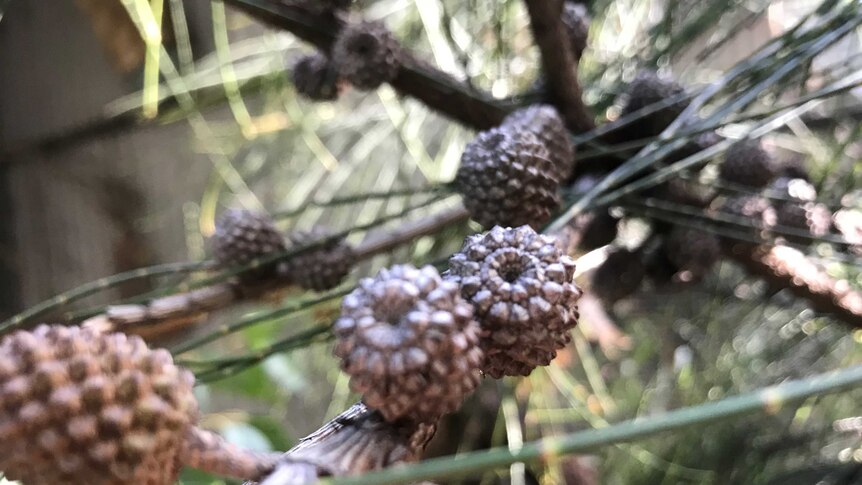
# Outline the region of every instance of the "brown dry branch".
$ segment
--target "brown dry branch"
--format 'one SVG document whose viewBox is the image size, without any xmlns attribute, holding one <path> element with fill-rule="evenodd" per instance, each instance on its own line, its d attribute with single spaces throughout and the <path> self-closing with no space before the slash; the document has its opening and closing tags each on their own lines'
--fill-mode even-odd
<svg viewBox="0 0 862 485">
<path fill-rule="evenodd" d="M 294 284 L 287 279 L 278 279 L 252 287 L 242 285 L 235 281 L 223 282 L 154 299 L 146 303 L 108 306 L 106 312 L 87 319 L 82 325 L 106 332 L 115 331 L 138 335 L 149 341 L 159 340 L 170 334 L 203 322 L 211 312 L 228 307 L 242 301 L 267 301 L 276 298 Z M 465 220 L 470 216 L 461 204 L 433 215 L 403 224 L 397 228 L 371 236 L 354 250 L 355 261 L 361 261 L 391 250 L 419 237 L 436 233 L 443 228 Z"/>
<path fill-rule="evenodd" d="M 578 69 L 576 59 L 571 49 L 567 34 L 562 21 L 563 0 L 525 0 L 531 21 L 531 27 L 535 41 L 541 51 L 543 72 L 552 98 L 570 130 L 577 132 L 587 132 L 596 127 L 593 118 L 583 101 L 581 89 L 577 77 Z"/>
<path fill-rule="evenodd" d="M 280 459 L 280 455 L 275 453 L 262 453 L 245 450 L 227 442 L 219 434 L 193 426 L 189 431 L 183 444 L 182 455 L 179 460 L 185 465 L 215 475 L 229 477 L 246 480 L 252 478 L 259 478 L 272 471 Z"/>
<path fill-rule="evenodd" d="M 405 50 L 397 76 L 391 82 L 392 87 L 401 93 L 416 98 L 430 108 L 473 128 L 486 129 L 498 125 L 507 113 L 508 109 L 488 95 L 469 86 L 463 82 L 419 59 Z M 328 53 L 346 22 L 341 16 L 314 8 L 315 2 L 305 2 L 281 0 L 227 0 L 226 3 L 240 9 L 256 19 L 265 23 L 288 31 Z"/>
<path fill-rule="evenodd" d="M 738 243 L 725 245 L 725 254 L 742 265 L 749 273 L 761 277 L 769 284 L 777 289 L 788 289 L 798 296 L 807 300 L 815 310 L 830 314 L 852 326 L 862 329 L 862 293 L 852 289 L 847 281 L 833 278 L 815 264 L 804 254 L 787 246 L 757 245 L 746 243 Z"/>
<path fill-rule="evenodd" d="M 310 435 L 302 439 L 297 445 L 282 456 L 281 462 L 268 477 L 262 480 L 258 485 L 295 485 L 316 483 L 318 477 L 354 475 L 385 468 L 400 463 L 406 463 L 418 461 L 436 429 L 436 424 L 418 424 L 406 422 L 391 423 L 384 420 L 380 414 L 361 403 L 357 403 Z"/>
</svg>

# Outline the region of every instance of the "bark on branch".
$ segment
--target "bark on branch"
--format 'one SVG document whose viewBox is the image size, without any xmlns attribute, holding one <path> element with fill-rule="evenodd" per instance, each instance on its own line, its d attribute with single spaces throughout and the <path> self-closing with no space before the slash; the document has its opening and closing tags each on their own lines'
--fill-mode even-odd
<svg viewBox="0 0 862 485">
<path fill-rule="evenodd" d="M 391 84 L 400 93 L 416 98 L 432 109 L 475 129 L 485 129 L 498 125 L 507 113 L 507 109 L 488 95 L 476 90 L 405 51 L 398 74 Z M 294 2 L 278 0 L 226 0 L 227 4 L 234 6 L 260 21 L 288 31 L 328 53 L 346 21 L 342 18 L 312 6 L 317 2 Z"/>
<path fill-rule="evenodd" d="M 582 92 L 577 79 L 577 64 L 561 19 L 562 14 L 563 0 L 525 0 L 531 21 L 531 27 L 535 41 L 541 51 L 543 71 L 548 88 L 554 102 L 566 122 L 569 129 L 575 132 L 586 132 L 596 127 L 592 116 L 582 100 Z"/>
<path fill-rule="evenodd" d="M 824 313 L 829 313 L 848 324 L 862 329 L 862 294 L 852 289 L 847 281 L 834 279 L 812 262 L 802 253 L 786 246 L 756 245 L 739 243 L 725 247 L 725 251 L 728 256 L 738 262 L 752 274 L 761 277 L 774 288 L 787 288 L 798 296 L 807 300 L 813 308 Z"/>
<path fill-rule="evenodd" d="M 315 432 L 303 439 L 292 449 L 283 455 L 282 462 L 258 485 L 301 485 L 315 483 L 319 477 L 355 475 L 388 467 L 395 464 L 418 461 L 427 444 L 433 436 L 436 429 L 434 424 L 390 423 L 385 421 L 379 413 L 368 408 L 363 403 L 357 403 Z M 252 481 L 245 485 L 253 485 Z"/>
</svg>

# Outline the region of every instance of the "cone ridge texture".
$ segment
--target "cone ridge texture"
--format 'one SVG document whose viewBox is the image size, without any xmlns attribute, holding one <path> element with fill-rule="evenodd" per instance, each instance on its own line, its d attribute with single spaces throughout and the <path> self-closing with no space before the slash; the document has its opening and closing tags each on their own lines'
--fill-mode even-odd
<svg viewBox="0 0 862 485">
<path fill-rule="evenodd" d="M 314 53 L 300 57 L 293 65 L 290 73 L 291 79 L 298 93 L 314 101 L 324 101 L 333 100 L 338 97 L 338 75 L 335 67 L 327 57 L 319 53 Z"/>
<path fill-rule="evenodd" d="M 363 21 L 346 26 L 340 34 L 333 48 L 333 59 L 340 75 L 358 89 L 363 90 L 372 90 L 395 78 L 399 70 L 401 53 L 400 47 L 391 32 L 380 22 Z"/>
<path fill-rule="evenodd" d="M 533 227 L 539 227 L 548 221 L 553 211 L 557 209 L 560 202 L 558 194 L 559 182 L 556 169 L 544 144 L 532 133 L 503 126 L 482 132 L 468 144 L 462 156 L 455 183 L 472 218 L 485 227 L 492 227 L 496 225 L 517 226 L 527 224 Z"/>
<path fill-rule="evenodd" d="M 224 212 L 216 222 L 216 229 L 213 239 L 213 251 L 216 262 L 223 268 L 232 268 L 248 264 L 258 258 L 262 258 L 286 251 L 286 247 L 283 236 L 276 228 L 273 221 L 268 215 L 244 210 L 231 209 Z M 275 273 L 274 266 L 270 265 L 265 267 L 243 272 L 239 276 L 246 281 L 264 279 L 271 276 Z"/>
<path fill-rule="evenodd" d="M 326 243 L 319 247 L 303 252 L 292 258 L 289 264 L 289 274 L 293 282 L 306 289 L 318 291 L 325 291 L 336 287 L 341 284 L 352 268 L 354 252 L 351 246 L 345 240 L 341 239 Z M 321 229 L 310 231 L 295 231 L 290 236 L 292 244 L 297 247 L 302 247 L 323 240 L 328 237 L 328 231 Z"/>
<path fill-rule="evenodd" d="M 825 205 L 814 202 L 787 202 L 779 206 L 776 211 L 777 225 L 788 228 L 802 230 L 812 237 L 822 237 L 828 233 L 832 223 L 832 215 Z M 800 244 L 809 244 L 813 241 L 809 238 L 792 234 L 781 234 L 786 240 Z"/>
<path fill-rule="evenodd" d="M 557 177 L 559 181 L 567 180 L 571 175 L 575 162 L 575 149 L 570 139 L 570 135 L 556 109 L 549 105 L 540 104 L 517 110 L 509 115 L 504 119 L 503 124 L 515 131 L 527 131 L 533 134 L 544 144 L 548 151 L 550 159 L 557 170 Z"/>
<path fill-rule="evenodd" d="M 655 71 L 643 70 L 632 81 L 627 90 L 628 100 L 622 111 L 622 115 L 628 115 L 648 106 L 682 95 L 685 91 L 681 85 L 673 81 L 660 77 Z M 687 105 L 687 101 L 681 100 L 659 109 L 632 122 L 624 128 L 628 132 L 627 139 L 637 139 L 657 136 L 666 128 L 680 115 Z"/>
<path fill-rule="evenodd" d="M 0 466 L 8 479 L 19 480 L 29 485 L 124 485 L 128 484 L 169 485 L 174 483 L 180 470 L 180 455 L 185 435 L 196 420 L 198 411 L 192 388 L 194 379 L 191 373 L 175 366 L 166 350 L 150 350 L 140 338 L 117 334 L 101 334 L 87 328 L 41 325 L 32 331 L 19 331 L 5 337 L 0 345 Z"/>
<path fill-rule="evenodd" d="M 611 252 L 603 263 L 593 272 L 591 282 L 591 289 L 597 297 L 607 304 L 612 304 L 634 293 L 640 286 L 646 272 L 643 255 L 638 252 L 625 249 L 618 249 Z"/>
<path fill-rule="evenodd" d="M 763 148 L 758 140 L 743 140 L 730 147 L 725 154 L 725 159 L 720 168 L 719 173 L 720 178 L 729 182 L 752 187 L 765 187 L 776 174 L 776 166 L 770 154 Z"/>
<path fill-rule="evenodd" d="M 416 422 L 431 422 L 457 409 L 466 395 L 478 385 L 482 352 L 479 347 L 479 327 L 473 316 L 473 308 L 460 296 L 457 284 L 442 279 L 436 269 L 430 266 L 418 269 L 408 265 L 398 265 L 380 271 L 376 277 L 361 279 L 357 289 L 343 299 L 341 316 L 335 323 L 336 346 L 335 354 L 342 359 L 341 368 L 351 376 L 351 388 L 362 395 L 367 406 L 378 410 L 389 422 L 404 418 Z"/>
<path fill-rule="evenodd" d="M 476 317 L 482 327 L 481 344 L 486 356 L 482 371 L 495 378 L 506 376 L 527 375 L 537 366 L 547 365 L 570 340 L 570 331 L 578 322 L 577 302 L 581 294 L 580 289 L 572 282 L 575 268 L 575 262 L 559 250 L 553 237 L 538 234 L 528 226 L 505 228 L 497 226 L 486 233 L 468 237 L 462 249 L 450 259 L 448 277 L 460 285 L 463 296 L 473 304 Z"/>
</svg>

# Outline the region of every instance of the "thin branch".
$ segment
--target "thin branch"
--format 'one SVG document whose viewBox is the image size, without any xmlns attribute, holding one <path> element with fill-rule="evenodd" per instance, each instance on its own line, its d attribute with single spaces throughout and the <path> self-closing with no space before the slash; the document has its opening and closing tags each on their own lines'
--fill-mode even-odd
<svg viewBox="0 0 862 485">
<path fill-rule="evenodd" d="M 852 289 L 847 281 L 834 279 L 812 262 L 802 253 L 786 246 L 756 245 L 744 243 L 727 246 L 725 253 L 740 264 L 750 273 L 762 278 L 773 287 L 782 289 L 787 288 L 798 296 L 807 300 L 813 308 L 819 311 L 832 314 L 841 320 L 857 328 L 862 328 L 862 294 Z"/>
<path fill-rule="evenodd" d="M 583 102 L 581 89 L 577 78 L 578 66 L 561 20 L 563 0 L 525 0 L 531 21 L 531 27 L 535 41 L 541 51 L 543 71 L 551 96 L 561 113 L 569 129 L 577 133 L 588 132 L 596 127 L 590 111 Z"/>
<path fill-rule="evenodd" d="M 508 108 L 487 94 L 471 88 L 465 83 L 417 58 L 405 50 L 398 76 L 390 84 L 399 92 L 417 99 L 429 107 L 468 126 L 478 129 L 485 129 L 498 125 L 507 114 Z M 227 4 L 234 6 L 260 21 L 288 31 L 326 52 L 330 50 L 338 34 L 345 25 L 345 19 L 313 7 L 316 2 L 293 2 L 277 0 L 225 0 Z"/>
<path fill-rule="evenodd" d="M 507 447 L 499 447 L 486 450 L 459 454 L 455 459 L 448 457 L 428 460 L 416 465 L 393 467 L 386 470 L 355 477 L 327 478 L 318 482 L 325 485 L 382 485 L 412 483 L 426 479 L 475 475 L 493 468 L 500 468 L 519 462 L 531 462 L 548 461 L 560 456 L 596 450 L 608 445 L 639 440 L 661 433 L 674 431 L 697 425 L 701 426 L 753 413 L 775 413 L 783 407 L 793 405 L 810 397 L 840 392 L 858 386 L 862 381 L 862 364 L 838 371 L 789 382 L 757 391 L 699 405 L 676 410 L 661 415 L 637 418 L 599 429 L 578 432 L 558 437 L 547 438 L 528 443 L 517 450 L 511 450 Z"/>
</svg>

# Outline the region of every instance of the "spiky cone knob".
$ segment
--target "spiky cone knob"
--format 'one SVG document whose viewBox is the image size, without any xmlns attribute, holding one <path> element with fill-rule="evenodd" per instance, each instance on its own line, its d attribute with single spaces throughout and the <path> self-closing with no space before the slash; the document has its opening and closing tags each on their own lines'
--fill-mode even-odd
<svg viewBox="0 0 862 485">
<path fill-rule="evenodd" d="M 198 408 L 192 389 L 194 379 L 190 372 L 176 367 L 166 350 L 149 350 L 140 338 L 117 333 L 105 335 L 85 328 L 41 325 L 34 330 L 14 332 L 2 340 L 0 351 L 0 467 L 8 479 L 19 480 L 30 485 L 83 484 L 127 484 L 168 485 L 174 483 L 181 468 L 181 450 L 185 435 L 197 418 Z"/>
<path fill-rule="evenodd" d="M 479 347 L 479 327 L 473 317 L 473 309 L 459 294 L 458 285 L 443 280 L 432 266 L 419 269 L 409 265 L 397 265 L 380 271 L 376 277 L 362 279 L 357 288 L 343 299 L 341 316 L 335 323 L 336 346 L 334 352 L 341 360 L 341 368 L 349 375 L 351 388 L 363 396 L 363 402 L 381 413 L 389 422 L 405 419 L 415 422 L 434 422 L 441 416 L 457 409 L 466 395 L 478 385 L 482 353 Z"/>
<path fill-rule="evenodd" d="M 724 160 L 719 169 L 719 177 L 728 182 L 758 188 L 765 187 L 776 175 L 777 167 L 771 155 L 762 146 L 759 140 L 743 140 L 731 146 L 726 152 Z"/>
<path fill-rule="evenodd" d="M 455 180 L 455 185 L 473 219 L 485 227 L 492 227 L 496 225 L 518 226 L 527 224 L 533 227 L 539 227 L 548 221 L 553 211 L 558 208 L 560 201 L 558 194 L 559 184 L 558 174 L 543 143 L 531 133 L 502 126 L 479 133 L 465 148 Z"/>
<path fill-rule="evenodd" d="M 653 137 L 658 135 L 665 129 L 680 115 L 687 105 L 687 100 L 670 101 L 685 94 L 685 89 L 679 84 L 672 80 L 661 77 L 653 70 L 641 70 L 629 85 L 627 91 L 627 100 L 621 112 L 624 117 L 649 106 L 655 106 L 656 110 L 634 121 L 623 128 L 626 140 L 632 140 Z M 657 103 L 670 103 L 658 109 Z"/>
<path fill-rule="evenodd" d="M 325 291 L 336 287 L 341 284 L 352 268 L 354 261 L 354 252 L 352 246 L 342 239 L 328 241 L 320 246 L 296 255 L 288 264 L 288 273 L 291 280 L 302 288 L 317 291 Z M 329 232 L 322 228 L 316 228 L 311 231 L 295 231 L 288 236 L 293 245 L 298 248 L 322 241 L 326 241 L 329 236 Z"/>
<path fill-rule="evenodd" d="M 290 77 L 293 84 L 299 94 L 313 101 L 328 101 L 337 99 L 339 92 L 339 81 L 338 74 L 333 64 L 324 54 L 314 53 L 305 55 L 296 60 L 290 69 Z"/>
<path fill-rule="evenodd" d="M 393 80 L 398 73 L 401 62 L 401 48 L 393 35 L 381 22 L 364 21 L 347 25 L 340 33 L 333 48 L 332 58 L 340 75 L 358 89 L 363 90 L 374 90 L 384 83 Z"/>
<path fill-rule="evenodd" d="M 561 20 L 569 40 L 572 52 L 576 59 L 580 59 L 587 46 L 590 18 L 586 8 L 583 4 L 572 2 L 564 2 Z"/>
<path fill-rule="evenodd" d="M 535 367 L 546 365 L 556 356 L 556 352 L 570 342 L 570 331 L 578 322 L 577 303 L 582 291 L 573 283 L 575 262 L 558 248 L 554 237 L 537 233 L 527 225 L 516 228 L 495 227 L 486 233 L 468 237 L 461 250 L 450 258 L 448 277 L 460 285 L 462 295 L 473 304 L 476 317 L 482 329 L 481 347 L 485 354 L 482 372 L 493 377 L 528 375 Z"/>
<path fill-rule="evenodd" d="M 557 177 L 559 181 L 568 180 L 572 173 L 575 163 L 575 148 L 571 141 L 569 133 L 555 108 L 550 105 L 540 104 L 517 110 L 507 116 L 502 124 L 516 131 L 528 131 L 537 137 L 546 146 L 551 161 L 557 170 Z"/>
<path fill-rule="evenodd" d="M 706 231 L 680 226 L 675 226 L 668 235 L 665 242 L 665 248 L 668 259 L 675 267 L 677 272 L 673 279 L 684 283 L 700 281 L 718 260 L 721 254 L 720 242 L 717 236 Z"/>
<path fill-rule="evenodd" d="M 219 266 L 225 269 L 234 269 L 251 263 L 257 259 L 268 257 L 286 250 L 285 239 L 275 226 L 273 220 L 266 214 L 236 209 L 229 209 L 220 215 L 216 222 L 216 229 L 211 241 L 215 260 Z M 262 267 L 241 272 L 238 278 L 245 283 L 254 283 L 263 282 L 276 276 L 276 265 L 270 264 Z"/>
<path fill-rule="evenodd" d="M 640 287 L 646 272 L 644 261 L 644 255 L 639 252 L 626 249 L 617 249 L 610 252 L 605 260 L 593 273 L 591 278 L 590 287 L 595 295 L 608 306 L 631 295 Z"/>
</svg>

